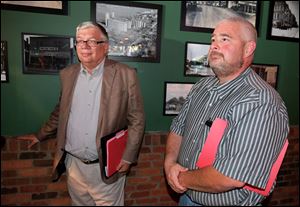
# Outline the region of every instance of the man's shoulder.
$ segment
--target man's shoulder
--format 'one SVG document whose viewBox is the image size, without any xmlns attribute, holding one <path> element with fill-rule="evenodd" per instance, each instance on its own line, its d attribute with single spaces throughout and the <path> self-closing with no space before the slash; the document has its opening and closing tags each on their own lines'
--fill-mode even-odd
<svg viewBox="0 0 300 207">
<path fill-rule="evenodd" d="M 123 63 L 110 59 L 106 59 L 105 62 L 105 67 L 111 67 L 117 69 L 115 70 L 124 71 L 136 71 L 136 69 L 129 66 Z"/>
<path fill-rule="evenodd" d="M 69 65 L 60 71 L 61 76 L 62 75 L 72 73 L 78 70 L 80 70 L 80 64 L 78 63 L 74 64 Z"/>
</svg>

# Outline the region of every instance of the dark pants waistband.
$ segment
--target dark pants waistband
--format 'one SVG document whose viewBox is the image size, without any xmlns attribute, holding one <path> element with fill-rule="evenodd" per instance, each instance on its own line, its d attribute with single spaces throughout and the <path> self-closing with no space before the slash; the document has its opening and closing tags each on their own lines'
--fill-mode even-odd
<svg viewBox="0 0 300 207">
<path fill-rule="evenodd" d="M 69 152 L 64 149 L 61 149 L 61 150 L 70 155 L 78 159 L 85 164 L 92 164 L 99 163 L 99 159 L 93 160 L 91 160 L 83 159 Z"/>
</svg>

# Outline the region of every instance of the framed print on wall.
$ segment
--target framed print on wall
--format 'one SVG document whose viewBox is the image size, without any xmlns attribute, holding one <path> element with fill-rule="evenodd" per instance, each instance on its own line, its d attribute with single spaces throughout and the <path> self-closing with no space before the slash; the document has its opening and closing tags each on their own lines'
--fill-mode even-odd
<svg viewBox="0 0 300 207">
<path fill-rule="evenodd" d="M 8 73 L 8 56 L 7 45 L 7 41 L 2 41 L 1 39 L 1 83 L 4 82 L 8 82 L 9 78 Z"/>
<path fill-rule="evenodd" d="M 267 32 L 267 39 L 278 40 L 290 41 L 294 41 L 298 42 L 299 40 L 299 2 L 297 1 L 272 1 L 270 2 L 269 13 L 269 18 Z"/>
<path fill-rule="evenodd" d="M 213 76 L 215 75 L 211 68 L 209 67 L 208 60 L 208 53 L 210 46 L 211 45 L 206 43 L 190 42 L 186 42 L 185 46 L 185 50 L 184 71 L 184 75 L 187 76 Z"/>
<path fill-rule="evenodd" d="M 181 22 L 180 29 L 184 31 L 207 32 L 212 33 L 214 28 L 219 21 L 229 17 L 240 16 L 244 17 L 256 27 L 257 31 L 259 27 L 260 9 L 260 1 L 182 1 L 181 6 Z"/>
<path fill-rule="evenodd" d="M 277 87 L 277 80 L 279 68 L 279 65 L 271 64 L 263 64 L 253 63 L 251 66 L 251 67 L 261 78 L 267 82 L 273 87 L 276 89 Z"/>
<path fill-rule="evenodd" d="M 22 49 L 23 53 L 22 57 L 23 67 L 23 73 L 36 74 L 57 74 L 60 70 L 73 63 L 74 59 L 74 37 L 68 36 L 49 35 L 41 34 L 26 33 L 22 33 Z"/>
<path fill-rule="evenodd" d="M 108 56 L 112 59 L 123 61 L 150 62 L 160 62 L 160 47 L 161 35 L 162 13 L 162 6 L 157 4 L 142 3 L 138 2 L 114 1 L 91 1 L 91 19 L 102 25 L 108 31 L 110 45 L 109 48 L 109 52 Z"/>
<path fill-rule="evenodd" d="M 164 101 L 163 115 L 177 115 L 179 112 L 184 103 L 189 92 L 194 84 L 195 83 L 187 82 L 165 82 L 165 86 Z"/>
<path fill-rule="evenodd" d="M 68 14 L 68 1 L 1 1 L 1 9 L 13 10 L 30 12 L 45 13 L 51 14 L 66 15 Z"/>
</svg>

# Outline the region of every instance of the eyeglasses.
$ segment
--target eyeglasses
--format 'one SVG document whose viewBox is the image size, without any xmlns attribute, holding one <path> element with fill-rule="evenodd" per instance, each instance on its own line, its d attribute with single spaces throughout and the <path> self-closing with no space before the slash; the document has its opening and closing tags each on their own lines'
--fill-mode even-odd
<svg viewBox="0 0 300 207">
<path fill-rule="evenodd" d="M 101 40 L 103 41 L 91 40 L 85 40 L 87 41 L 81 40 L 76 40 L 75 43 L 76 46 L 80 46 L 80 47 L 84 45 L 85 43 L 89 46 L 91 47 L 95 47 L 99 44 L 101 44 L 106 42 L 108 41 L 105 41 Z"/>
</svg>

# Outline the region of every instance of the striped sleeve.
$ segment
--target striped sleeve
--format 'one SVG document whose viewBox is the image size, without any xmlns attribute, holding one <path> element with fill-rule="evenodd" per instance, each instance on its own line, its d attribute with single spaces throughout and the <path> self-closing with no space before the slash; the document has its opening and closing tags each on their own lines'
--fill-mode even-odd
<svg viewBox="0 0 300 207">
<path fill-rule="evenodd" d="M 214 166 L 218 171 L 227 176 L 260 188 L 264 188 L 266 186 L 269 176 L 271 168 L 282 148 L 288 132 L 288 118 L 284 110 L 272 104 L 268 103 L 261 105 L 252 102 L 250 103 L 237 105 L 233 111 L 231 123 L 235 125 L 229 129 L 226 139 L 226 147 L 221 147 L 215 161 Z"/>
</svg>

